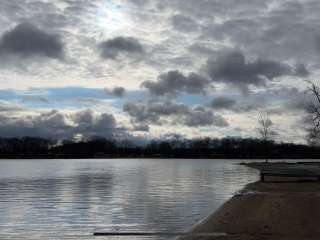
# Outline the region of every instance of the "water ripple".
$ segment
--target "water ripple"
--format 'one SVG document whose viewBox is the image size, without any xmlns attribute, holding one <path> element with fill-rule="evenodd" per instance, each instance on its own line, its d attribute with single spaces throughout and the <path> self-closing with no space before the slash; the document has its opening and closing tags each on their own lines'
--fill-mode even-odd
<svg viewBox="0 0 320 240">
<path fill-rule="evenodd" d="M 256 171 L 237 165 L 237 161 L 219 160 L 124 159 L 89 159 L 85 160 L 0 160 L 0 239 L 107 239 L 100 237 L 93 237 L 92 232 L 100 231 L 183 231 L 216 209 L 227 199 L 246 184 L 257 179 Z"/>
</svg>

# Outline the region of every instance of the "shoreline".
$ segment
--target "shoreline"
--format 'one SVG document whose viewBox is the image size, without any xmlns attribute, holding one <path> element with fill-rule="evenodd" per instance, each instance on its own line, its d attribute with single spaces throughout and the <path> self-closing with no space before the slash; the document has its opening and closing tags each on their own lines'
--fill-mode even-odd
<svg viewBox="0 0 320 240">
<path fill-rule="evenodd" d="M 213 213 L 191 227 L 189 231 L 190 235 L 179 237 L 179 240 L 211 239 L 228 240 L 246 240 L 261 239 L 276 240 L 283 239 L 287 240 L 320 239 L 320 229 L 317 222 L 320 217 L 320 207 L 318 203 L 320 199 L 320 186 L 319 182 L 310 181 L 306 182 L 273 182 L 263 183 L 259 181 L 247 185 L 237 194 L 228 200 L 219 208 Z"/>
</svg>

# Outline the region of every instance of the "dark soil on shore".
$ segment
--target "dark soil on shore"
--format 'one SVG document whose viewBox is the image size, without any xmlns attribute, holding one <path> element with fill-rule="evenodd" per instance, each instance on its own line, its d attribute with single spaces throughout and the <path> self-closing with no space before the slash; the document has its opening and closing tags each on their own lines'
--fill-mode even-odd
<svg viewBox="0 0 320 240">
<path fill-rule="evenodd" d="M 241 192 L 233 197 L 228 201 L 215 213 L 193 228 L 190 236 L 185 236 L 178 238 L 183 240 L 200 239 L 235 240 L 301 240 L 320 239 L 320 182 L 314 181 L 308 182 L 268 182 L 266 183 L 258 182 L 247 185 Z"/>
</svg>

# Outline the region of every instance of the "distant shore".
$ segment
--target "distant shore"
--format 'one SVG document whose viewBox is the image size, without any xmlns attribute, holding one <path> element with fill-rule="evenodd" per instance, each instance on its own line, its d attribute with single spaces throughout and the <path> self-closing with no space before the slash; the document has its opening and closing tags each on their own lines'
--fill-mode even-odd
<svg viewBox="0 0 320 240">
<path fill-rule="evenodd" d="M 120 140 L 100 138 L 94 138 L 80 141 L 72 140 L 62 140 L 46 139 L 30 137 L 23 137 L 19 138 L 0 138 L 0 159 L 76 159 L 99 158 L 163 158 L 214 159 L 264 159 L 266 156 L 269 159 L 320 159 L 320 147 L 289 143 L 268 142 L 268 152 L 265 151 L 265 142 L 259 139 L 247 138 L 224 138 L 220 139 L 212 138 L 198 138 L 192 139 L 150 140 L 139 144 L 139 142 L 131 142 L 125 139 Z"/>
<path fill-rule="evenodd" d="M 186 236 L 179 238 L 179 240 L 204 239 L 235 240 L 254 240 L 258 239 L 279 240 L 297 240 L 320 239 L 320 230 L 318 222 L 320 218 L 320 183 L 316 181 L 308 182 L 266 182 L 268 183 L 257 182 L 249 184 L 238 194 L 233 197 L 213 214 L 192 228 L 190 232 L 196 234 L 193 236 Z M 200 235 L 204 233 L 208 236 Z"/>
</svg>

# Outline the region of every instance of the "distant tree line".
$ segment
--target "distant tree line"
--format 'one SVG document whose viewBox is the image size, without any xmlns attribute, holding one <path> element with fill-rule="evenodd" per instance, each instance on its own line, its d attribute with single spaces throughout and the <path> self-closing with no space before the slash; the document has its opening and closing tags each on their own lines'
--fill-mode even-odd
<svg viewBox="0 0 320 240">
<path fill-rule="evenodd" d="M 113 158 L 213 158 L 248 159 L 261 158 L 265 158 L 265 140 L 249 138 L 228 138 L 218 139 L 214 138 L 184 139 L 160 140 L 154 140 L 142 146 L 133 143 L 127 140 L 117 140 L 98 138 L 80 142 L 68 140 L 60 141 L 28 137 L 21 138 L 0 138 L 0 158 L 4 159 L 11 158 Z M 268 141 L 268 159 L 295 159 L 304 158 L 311 159 L 320 158 L 320 147 L 300 144 L 284 143 L 279 143 L 272 141 Z"/>
</svg>

